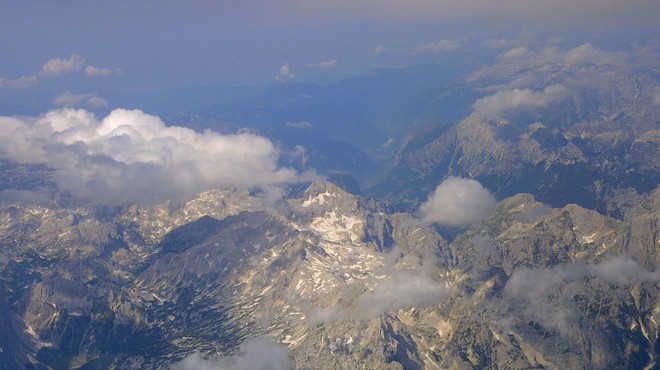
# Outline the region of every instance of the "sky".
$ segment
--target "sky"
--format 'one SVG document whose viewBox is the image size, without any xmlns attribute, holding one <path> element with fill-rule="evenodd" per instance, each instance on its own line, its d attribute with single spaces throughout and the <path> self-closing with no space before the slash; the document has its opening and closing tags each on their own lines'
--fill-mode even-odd
<svg viewBox="0 0 660 370">
<path fill-rule="evenodd" d="M 221 84 L 248 85 L 343 78 L 379 68 L 434 62 L 487 48 L 488 41 L 524 38 L 529 42 L 552 38 L 577 45 L 588 41 L 605 48 L 617 42 L 627 44 L 639 38 L 653 38 L 660 20 L 660 2 L 652 0 L 621 0 L 543 1 L 511 0 L 496 1 L 476 0 L 458 1 L 404 0 L 322 1 L 317 0 L 183 1 L 0 1 L 0 51 L 0 94 L 13 94 L 44 90 L 85 92 L 113 89 L 133 91 L 152 91 L 176 86 L 202 84 L 207 85 Z"/>
<path fill-rule="evenodd" d="M 123 205 L 138 202 L 155 203 L 216 187 L 260 188 L 275 199 L 282 185 L 309 180 L 316 175 L 278 166 L 280 156 L 291 155 L 265 137 L 249 134 L 223 135 L 170 125 L 140 105 L 120 106 L 110 98 L 128 92 L 155 92 L 176 87 L 199 85 L 275 85 L 296 82 L 325 82 L 363 74 L 378 69 L 428 63 L 466 63 L 478 69 L 489 65 L 505 73 L 508 68 L 529 65 L 534 70 L 549 62 L 585 66 L 624 60 L 625 50 L 637 50 L 636 55 L 658 55 L 644 50 L 657 50 L 660 3 L 656 0 L 556 0 L 551 2 L 534 0 L 363 0 L 359 2 L 343 0 L 153 1 L 0 1 L 0 158 L 22 164 L 45 164 L 54 171 L 53 178 L 59 189 L 86 201 Z M 505 85 L 492 87 L 472 105 L 475 114 L 495 118 L 511 111 L 536 110 L 567 99 L 572 86 L 557 84 L 535 91 L 533 74 Z M 460 183 L 461 179 L 452 180 L 438 187 L 420 212 L 428 222 L 447 223 L 448 216 L 439 210 L 457 199 L 445 195 L 458 188 L 492 206 L 492 196 L 480 184 Z M 475 222 L 488 207 L 455 221 L 459 224 Z M 17 110 L 22 105 L 32 110 L 24 116 L 13 116 Z M 655 103 L 659 89 L 651 91 Z M 16 195 L 0 193 L 0 198 Z"/>
</svg>

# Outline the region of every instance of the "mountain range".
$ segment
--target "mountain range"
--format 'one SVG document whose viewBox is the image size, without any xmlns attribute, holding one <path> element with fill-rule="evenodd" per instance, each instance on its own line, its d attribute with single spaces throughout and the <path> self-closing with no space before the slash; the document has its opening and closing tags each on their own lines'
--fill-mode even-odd
<svg viewBox="0 0 660 370">
<path fill-rule="evenodd" d="M 657 59 L 652 50 L 638 48 L 627 53 L 606 51 L 587 43 L 573 48 L 510 49 L 488 66 L 454 62 L 387 70 L 324 85 L 292 83 L 261 89 L 202 89 L 203 102 L 161 114 L 168 127 L 155 122 L 142 131 L 127 129 L 106 142 L 101 134 L 85 142 L 70 122 L 51 136 L 79 138 L 55 141 L 38 130 L 16 138 L 30 137 L 44 153 L 66 153 L 72 165 L 30 159 L 40 153 L 16 153 L 8 145 L 0 154 L 0 369 L 624 369 L 652 369 L 660 367 L 660 276 L 658 255 L 660 206 L 660 100 Z M 255 178 L 255 186 L 219 186 L 165 200 L 153 185 L 176 178 L 182 190 L 206 185 L 203 168 L 228 182 L 237 168 L 187 159 L 191 173 L 167 172 L 169 162 L 196 145 L 204 149 L 234 140 L 273 145 L 245 174 Z M 129 194 L 153 193 L 148 202 L 103 202 L 78 196 L 116 183 L 99 181 L 98 168 L 120 169 L 114 173 Z M 168 129 L 195 144 L 172 146 L 159 136 L 155 146 L 128 146 L 136 132 L 142 138 Z M 31 121 L 16 115 L 2 122 L 28 128 Z M 170 96 L 166 93 L 143 98 L 156 106 Z M 72 121 L 92 116 L 90 112 L 66 111 Z M 82 171 L 83 189 L 69 175 L 74 168 Z M 122 140 L 126 150 L 118 154 L 112 145 Z M 231 160 L 242 164 L 247 151 Z"/>
</svg>

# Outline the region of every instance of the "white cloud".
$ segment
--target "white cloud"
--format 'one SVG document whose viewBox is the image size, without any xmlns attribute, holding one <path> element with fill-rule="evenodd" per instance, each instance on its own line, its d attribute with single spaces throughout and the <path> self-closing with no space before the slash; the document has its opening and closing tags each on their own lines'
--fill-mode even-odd
<svg viewBox="0 0 660 370">
<path fill-rule="evenodd" d="M 47 77 L 54 77 L 79 70 L 83 66 L 84 58 L 77 54 L 73 54 L 67 59 L 60 59 L 58 58 L 47 61 L 43 66 L 40 74 Z"/>
<path fill-rule="evenodd" d="M 501 57 L 503 59 L 514 59 L 522 57 L 527 54 L 528 50 L 528 48 L 523 46 L 521 46 L 509 50 L 502 54 Z"/>
<path fill-rule="evenodd" d="M 371 53 L 371 54 L 376 56 L 381 55 L 383 55 L 386 51 L 387 50 L 385 46 L 381 44 L 381 45 L 376 46 L 372 52 Z"/>
<path fill-rule="evenodd" d="M 437 223 L 454 226 L 469 224 L 478 221 L 495 206 L 496 202 L 492 194 L 486 189 L 476 180 L 455 177 L 449 177 L 441 183 L 429 197 L 428 200 L 421 205 L 419 210 L 422 218 L 425 222 L 432 223 Z"/>
<path fill-rule="evenodd" d="M 418 54 L 421 53 L 437 53 L 451 51 L 460 49 L 461 47 L 460 43 L 450 40 L 443 39 L 443 40 L 436 41 L 431 43 L 418 45 L 412 52 Z"/>
<path fill-rule="evenodd" d="M 314 68 L 332 68 L 337 66 L 338 62 L 339 61 L 332 59 L 334 60 L 328 60 L 322 61 L 318 63 L 311 63 L 307 65 L 307 67 Z"/>
<path fill-rule="evenodd" d="M 286 346 L 274 343 L 265 337 L 258 337 L 245 341 L 240 347 L 239 354 L 232 356 L 228 356 L 215 359 L 205 359 L 198 353 L 191 355 L 174 365 L 174 370 L 284 370 L 289 370 L 293 368 L 293 364 L 289 356 L 289 352 Z"/>
<path fill-rule="evenodd" d="M 36 75 L 30 75 L 28 76 L 23 76 L 13 79 L 5 79 L 0 76 L 0 88 L 8 88 L 21 89 L 29 87 L 38 83 L 40 81 Z"/>
<path fill-rule="evenodd" d="M 530 110 L 543 108 L 567 98 L 570 94 L 569 90 L 561 84 L 557 84 L 547 87 L 541 91 L 534 91 L 530 89 L 515 89 L 499 91 L 493 94 L 477 100 L 473 105 L 475 111 L 489 118 L 495 118 L 499 117 L 504 113 L 511 110 Z"/>
<path fill-rule="evenodd" d="M 106 76 L 114 74 L 121 74 L 123 70 L 119 69 L 101 68 L 90 65 L 86 67 L 84 72 L 86 76 Z"/>
<path fill-rule="evenodd" d="M 69 107 L 69 108 L 78 106 L 82 103 L 85 103 L 89 108 L 95 109 L 105 107 L 108 105 L 107 101 L 93 93 L 79 94 L 74 94 L 70 92 L 64 92 L 56 97 L 54 100 L 54 104 L 64 107 Z"/>
<path fill-rule="evenodd" d="M 290 81 L 296 77 L 292 72 L 290 67 L 288 63 L 285 63 L 280 67 L 278 75 L 275 78 L 277 81 L 284 82 Z"/>
<path fill-rule="evenodd" d="M 278 151 L 268 139 L 253 134 L 221 135 L 208 131 L 201 134 L 187 128 L 174 126 L 168 127 L 157 117 L 135 110 L 116 109 L 101 121 L 86 110 L 60 109 L 32 118 L 0 117 L 0 157 L 19 163 L 44 163 L 54 170 L 54 180 L 60 189 L 82 199 L 103 204 L 157 203 L 167 199 L 182 199 L 204 190 L 226 187 L 251 188 L 258 187 L 264 189 L 300 180 L 295 170 L 278 167 Z"/>
</svg>

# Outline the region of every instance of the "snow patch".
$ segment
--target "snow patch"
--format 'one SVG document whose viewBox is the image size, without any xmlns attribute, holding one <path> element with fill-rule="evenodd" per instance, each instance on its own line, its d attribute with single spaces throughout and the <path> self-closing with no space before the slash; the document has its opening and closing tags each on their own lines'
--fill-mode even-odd
<svg viewBox="0 0 660 370">
<path fill-rule="evenodd" d="M 308 207 L 313 204 L 317 204 L 322 205 L 326 202 L 326 197 L 329 197 L 328 198 L 333 196 L 332 194 L 326 191 L 325 193 L 319 194 L 317 196 L 313 197 L 311 196 L 306 200 L 302 203 L 302 207 Z"/>
</svg>

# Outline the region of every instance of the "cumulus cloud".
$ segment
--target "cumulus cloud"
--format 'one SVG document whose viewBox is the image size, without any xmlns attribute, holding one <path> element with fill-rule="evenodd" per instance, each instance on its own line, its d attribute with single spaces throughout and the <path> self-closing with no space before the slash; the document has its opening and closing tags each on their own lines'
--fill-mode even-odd
<svg viewBox="0 0 660 370">
<path fill-rule="evenodd" d="M 452 226 L 456 226 L 468 224 L 478 221 L 495 206 L 496 202 L 492 194 L 486 189 L 476 180 L 455 177 L 449 177 L 441 183 L 429 197 L 428 200 L 421 205 L 419 211 L 423 220 L 429 223 L 438 223 Z"/>
<path fill-rule="evenodd" d="M 52 59 L 48 61 L 44 64 L 40 73 L 43 76 L 50 77 L 54 77 L 79 70 L 83 66 L 84 58 L 77 54 L 73 54 L 67 59 L 62 59 L 58 58 Z"/>
<path fill-rule="evenodd" d="M 212 188 L 230 187 L 267 189 L 298 180 L 299 176 L 294 170 L 278 167 L 279 152 L 268 139 L 252 134 L 221 135 L 210 131 L 199 133 L 187 128 L 174 126 L 168 127 L 158 118 L 138 110 L 116 109 L 100 121 L 87 110 L 61 109 L 34 118 L 0 117 L 0 157 L 19 163 L 42 163 L 55 170 L 53 179 L 60 189 L 82 199 L 105 204 L 155 203 L 168 199 L 181 199 Z"/>
<path fill-rule="evenodd" d="M 286 82 L 295 79 L 296 76 L 292 73 L 291 69 L 288 63 L 285 63 L 280 67 L 278 75 L 274 78 L 278 81 L 282 82 Z"/>
<path fill-rule="evenodd" d="M 322 69 L 332 68 L 337 66 L 338 62 L 338 61 L 333 59 L 331 60 L 327 60 L 316 63 L 311 63 L 307 65 L 307 67 L 312 68 L 324 68 Z"/>
<path fill-rule="evenodd" d="M 551 268 L 535 269 L 523 268 L 514 272 L 505 287 L 505 297 L 509 302 L 518 304 L 523 307 L 526 315 L 549 329 L 556 330 L 564 336 L 568 333 L 569 327 L 578 314 L 573 299 L 574 295 L 584 291 L 584 278 L 592 279 L 599 278 L 622 287 L 629 286 L 637 282 L 649 282 L 656 283 L 660 281 L 660 271 L 651 272 L 645 269 L 626 256 L 616 256 L 595 264 L 579 263 L 575 265 L 563 265 Z"/>
<path fill-rule="evenodd" d="M 28 76 L 23 76 L 13 79 L 7 79 L 0 77 L 0 88 L 8 88 L 21 89 L 29 87 L 38 83 L 40 81 L 36 75 L 30 75 Z"/>
<path fill-rule="evenodd" d="M 371 54 L 376 56 L 383 55 L 386 51 L 387 50 L 385 46 L 381 44 L 381 45 L 376 46 L 372 52 L 371 53 Z"/>
<path fill-rule="evenodd" d="M 244 370 L 248 369 L 255 370 L 289 370 L 293 368 L 293 363 L 289 356 L 289 352 L 286 346 L 274 343 L 265 337 L 258 337 L 245 341 L 240 347 L 239 353 L 233 356 L 228 356 L 215 359 L 205 359 L 198 353 L 189 356 L 174 365 L 174 370 Z"/>
<path fill-rule="evenodd" d="M 54 104 L 64 107 L 69 107 L 69 108 L 78 106 L 82 103 L 85 103 L 88 107 L 93 109 L 102 108 L 107 106 L 107 101 L 93 93 L 79 94 L 74 94 L 70 92 L 64 92 L 56 97 L 54 100 Z"/>
<path fill-rule="evenodd" d="M 570 95 L 570 91 L 564 86 L 560 84 L 549 86 L 541 91 L 534 91 L 530 89 L 515 89 L 499 91 L 492 95 L 477 100 L 473 105 L 473 109 L 477 112 L 489 118 L 495 118 L 499 117 L 504 113 L 511 110 L 532 110 L 546 107 L 565 99 Z"/>
<path fill-rule="evenodd" d="M 443 40 L 436 41 L 431 43 L 418 45 L 412 52 L 416 54 L 425 53 L 437 53 L 451 51 L 460 49 L 461 47 L 460 43 L 450 40 L 443 39 Z"/>
<path fill-rule="evenodd" d="M 119 69 L 101 68 L 90 65 L 85 68 L 84 72 L 86 76 L 108 76 L 114 74 L 121 74 L 123 70 Z"/>
</svg>

